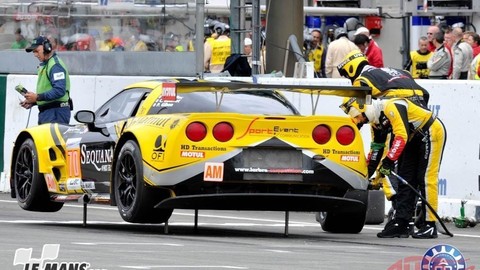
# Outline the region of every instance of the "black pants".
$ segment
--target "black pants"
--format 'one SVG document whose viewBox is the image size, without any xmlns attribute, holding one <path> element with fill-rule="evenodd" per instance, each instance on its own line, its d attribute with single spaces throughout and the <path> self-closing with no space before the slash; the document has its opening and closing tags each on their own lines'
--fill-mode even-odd
<svg viewBox="0 0 480 270">
<path fill-rule="evenodd" d="M 428 154 L 429 148 L 426 143 L 422 141 L 423 137 L 420 134 L 416 135 L 407 143 L 405 148 L 399 161 L 398 174 L 404 178 L 411 185 L 425 195 L 425 186 L 424 179 L 428 162 Z M 415 209 L 417 196 L 411 188 L 400 182 L 398 185 L 396 216 L 395 217 L 409 222 L 412 217 Z"/>
</svg>

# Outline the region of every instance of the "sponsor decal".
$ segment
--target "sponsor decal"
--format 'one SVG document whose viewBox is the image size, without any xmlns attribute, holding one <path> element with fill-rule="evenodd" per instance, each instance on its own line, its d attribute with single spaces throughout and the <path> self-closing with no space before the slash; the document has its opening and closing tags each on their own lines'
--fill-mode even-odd
<svg viewBox="0 0 480 270">
<path fill-rule="evenodd" d="M 176 84 L 174 83 L 170 83 L 164 82 L 162 85 L 162 100 L 165 101 L 175 101 L 176 99 Z"/>
<path fill-rule="evenodd" d="M 327 149 L 323 149 L 323 154 L 331 154 L 348 155 L 359 155 L 361 154 L 360 151 L 356 150 L 345 150 Z"/>
<path fill-rule="evenodd" d="M 169 117 L 149 116 L 145 116 L 145 117 L 134 118 L 129 121 L 128 126 L 141 125 L 150 125 L 160 127 L 164 127 L 166 124 L 171 118 Z"/>
<path fill-rule="evenodd" d="M 15 269 L 32 270 L 66 270 L 70 269 L 81 270 L 108 270 L 103 268 L 92 268 L 89 262 L 55 261 L 58 259 L 60 248 L 60 244 L 45 244 L 43 246 L 41 256 L 38 258 L 32 258 L 33 248 L 20 248 L 16 249 L 14 258 L 13 262 L 13 266 L 21 265 L 21 268 L 17 268 Z"/>
<path fill-rule="evenodd" d="M 395 137 L 394 142 L 393 142 L 389 152 L 387 156 L 391 159 L 394 160 L 398 159 L 396 158 L 403 148 L 405 144 L 403 140 L 399 137 Z"/>
<path fill-rule="evenodd" d="M 159 135 L 155 141 L 153 151 L 151 156 L 151 160 L 154 161 L 163 161 L 164 157 L 164 153 L 165 151 L 164 149 L 166 145 L 166 138 L 165 138 L 161 135 Z"/>
<path fill-rule="evenodd" d="M 95 183 L 93 181 L 89 181 L 87 182 L 82 182 L 82 188 L 87 189 L 95 189 Z"/>
<path fill-rule="evenodd" d="M 223 181 L 224 165 L 223 163 L 210 162 L 206 162 L 205 164 L 204 171 L 204 181 L 221 182 Z"/>
<path fill-rule="evenodd" d="M 350 162 L 359 162 L 359 156 L 345 155 L 341 155 L 341 161 Z"/>
<path fill-rule="evenodd" d="M 181 145 L 181 150 L 185 150 L 200 151 L 227 151 L 227 148 L 223 147 L 213 146 L 205 146 L 187 145 Z"/>
<path fill-rule="evenodd" d="M 82 188 L 82 180 L 77 178 L 75 179 L 68 179 L 67 182 L 67 189 L 70 190 L 77 190 Z"/>
<path fill-rule="evenodd" d="M 192 145 L 192 150 L 199 151 L 226 151 L 228 150 L 224 147 L 216 147 L 218 146 L 208 147 L 198 146 Z"/>
<path fill-rule="evenodd" d="M 80 158 L 81 160 L 80 154 L 80 150 L 81 149 L 77 148 L 69 149 L 67 149 L 67 158 L 68 174 L 68 178 L 81 178 L 81 171 Z"/>
<path fill-rule="evenodd" d="M 88 132 L 88 128 L 85 126 L 73 126 L 75 127 L 70 127 L 63 133 L 66 134 L 70 134 L 68 133 L 77 134 L 83 134 Z M 67 146 L 68 144 L 68 140 L 72 140 L 78 139 L 80 141 L 81 138 L 69 138 L 67 141 Z"/>
<path fill-rule="evenodd" d="M 273 129 L 275 134 L 280 133 L 298 133 L 299 131 L 299 129 L 297 128 L 290 128 L 286 127 L 274 126 Z"/>
<path fill-rule="evenodd" d="M 235 172 L 242 173 L 263 173 L 282 174 L 314 174 L 314 170 L 309 170 L 290 168 L 263 168 L 253 167 L 250 167 L 246 168 L 235 168 Z"/>
<path fill-rule="evenodd" d="M 113 147 L 106 149 L 88 149 L 86 143 L 81 146 L 81 164 L 90 164 L 95 167 L 97 171 L 102 172 L 107 172 L 111 171 L 111 165 L 113 157 Z"/>
<path fill-rule="evenodd" d="M 72 178 L 74 179 L 67 179 L 67 189 L 69 190 L 88 189 L 95 189 L 95 183 L 91 181 L 83 182 L 82 179 L 76 178 Z"/>
<path fill-rule="evenodd" d="M 81 138 L 71 138 L 67 139 L 66 143 L 66 147 L 67 149 L 72 148 L 79 148 L 80 146 L 80 144 Z"/>
<path fill-rule="evenodd" d="M 45 179 L 48 191 L 52 192 L 56 192 L 57 190 L 57 186 L 54 175 L 50 174 L 44 174 Z"/>
<path fill-rule="evenodd" d="M 273 126 L 271 129 L 270 127 L 264 128 L 256 128 L 252 127 L 255 121 L 256 121 L 260 118 L 256 118 L 251 121 L 251 122 L 244 133 L 236 139 L 241 139 L 247 135 L 252 136 L 263 135 L 261 136 L 267 135 L 271 135 L 281 137 L 308 137 L 308 135 L 300 134 L 299 133 L 299 129 L 297 128 L 288 127 L 280 126 Z"/>
<path fill-rule="evenodd" d="M 181 151 L 181 157 L 192 158 L 205 158 L 205 152 L 197 151 Z"/>
</svg>

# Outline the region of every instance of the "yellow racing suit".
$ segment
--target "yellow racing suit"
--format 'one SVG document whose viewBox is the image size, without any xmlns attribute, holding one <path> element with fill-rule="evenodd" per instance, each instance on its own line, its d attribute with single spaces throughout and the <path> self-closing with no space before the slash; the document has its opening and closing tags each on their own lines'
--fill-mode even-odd
<svg viewBox="0 0 480 270">
<path fill-rule="evenodd" d="M 409 99 L 422 106 L 426 107 L 428 103 L 429 95 L 428 91 L 416 83 L 410 73 L 404 70 L 396 69 L 387 67 L 379 68 L 366 65 L 359 76 L 353 81 L 353 86 L 368 86 L 372 88 L 372 94 L 373 98 L 380 98 L 384 99 L 401 97 Z M 379 130 L 372 125 L 372 141 L 368 157 L 369 177 L 371 177 L 375 171 L 384 155 L 385 142 L 391 141 L 387 140 L 389 131 Z M 373 187 L 381 183 L 385 196 L 390 201 L 395 194 L 397 185 L 388 178 L 382 177 L 377 171 L 376 178 L 372 181 Z"/>
<path fill-rule="evenodd" d="M 428 104 L 429 94 L 427 90 L 417 84 L 409 72 L 404 70 L 387 67 L 379 68 L 367 65 L 364 68 L 359 76 L 353 81 L 353 86 L 368 86 L 372 88 L 372 98 L 394 98 L 396 97 L 407 98 L 419 104 L 425 105 Z"/>
<path fill-rule="evenodd" d="M 388 159 L 394 162 L 399 160 L 398 167 L 398 174 L 408 181 L 414 188 L 418 188 L 435 211 L 438 209 L 438 179 L 440 166 L 446 141 L 446 130 L 442 122 L 430 111 L 418 105 L 407 99 L 401 98 L 384 100 L 381 117 L 385 117 L 388 121 L 379 121 L 385 130 L 390 124 L 394 138 L 391 146 L 384 159 Z M 402 219 L 408 221 L 412 218 L 415 206 L 416 194 L 406 185 L 400 183 L 398 189 L 397 197 L 396 218 Z M 436 221 L 436 218 L 429 208 L 427 213 L 424 205 L 423 210 L 426 215 L 425 219 L 427 222 Z"/>
</svg>

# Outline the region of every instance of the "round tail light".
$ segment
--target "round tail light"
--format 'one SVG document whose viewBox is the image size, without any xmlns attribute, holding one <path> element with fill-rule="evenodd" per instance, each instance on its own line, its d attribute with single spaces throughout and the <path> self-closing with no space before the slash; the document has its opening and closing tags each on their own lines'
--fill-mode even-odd
<svg viewBox="0 0 480 270">
<path fill-rule="evenodd" d="M 186 137 L 192 141 L 197 142 L 202 140 L 206 137 L 207 133 L 207 130 L 204 124 L 199 122 L 193 122 L 189 124 L 186 129 Z"/>
<path fill-rule="evenodd" d="M 231 124 L 226 122 L 220 122 L 214 126 L 212 133 L 216 140 L 221 141 L 219 142 L 224 142 L 228 141 L 232 138 L 234 134 L 234 130 Z"/>
<path fill-rule="evenodd" d="M 312 133 L 312 137 L 315 142 L 319 144 L 324 144 L 328 142 L 330 140 L 331 136 L 331 132 L 329 127 L 325 125 L 319 125 L 315 127 Z"/>
<path fill-rule="evenodd" d="M 338 142 L 343 145 L 347 145 L 351 144 L 354 141 L 355 137 L 355 132 L 352 127 L 348 126 L 343 126 L 339 128 L 336 133 L 336 137 Z"/>
</svg>

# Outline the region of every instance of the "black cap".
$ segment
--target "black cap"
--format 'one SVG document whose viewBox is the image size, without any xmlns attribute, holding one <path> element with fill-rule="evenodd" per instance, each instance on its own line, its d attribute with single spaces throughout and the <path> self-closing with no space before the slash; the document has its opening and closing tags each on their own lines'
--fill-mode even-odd
<svg viewBox="0 0 480 270">
<path fill-rule="evenodd" d="M 42 36 L 39 36 L 35 38 L 32 43 L 31 46 L 25 49 L 27 53 L 31 52 L 39 46 L 45 44 L 43 43 L 47 42 L 47 38 Z"/>
</svg>

